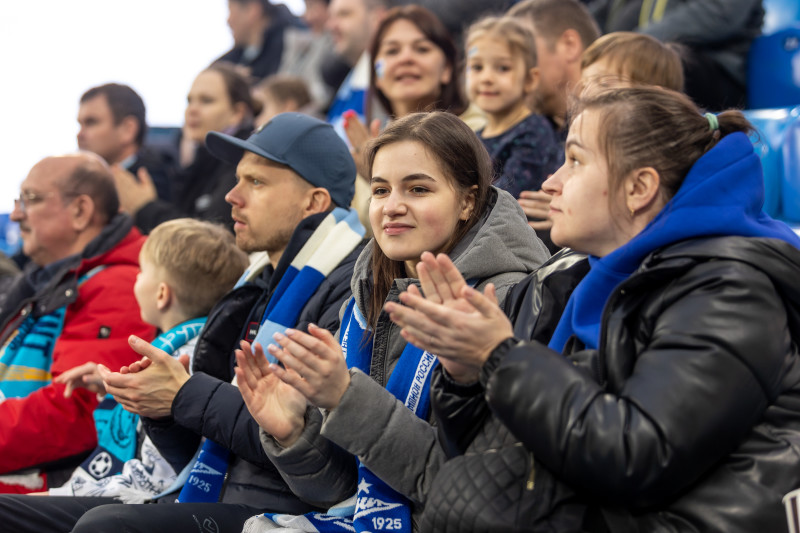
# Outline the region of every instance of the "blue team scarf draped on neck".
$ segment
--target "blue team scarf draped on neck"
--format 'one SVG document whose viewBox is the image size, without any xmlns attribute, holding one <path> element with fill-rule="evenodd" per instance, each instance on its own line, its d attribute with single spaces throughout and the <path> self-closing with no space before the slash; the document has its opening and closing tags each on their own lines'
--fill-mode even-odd
<svg viewBox="0 0 800 533">
<path fill-rule="evenodd" d="M 591 270 L 579 284 L 573 293 L 549 344 L 552 349 L 562 352 L 570 336 L 576 335 L 588 349 L 598 348 L 603 308 L 613 290 L 633 273 L 648 254 L 664 246 L 691 238 L 720 235 L 777 238 L 800 248 L 800 239 L 786 224 L 774 220 L 762 211 L 764 195 L 763 177 L 759 159 L 754 152 L 750 141 L 744 133 L 735 133 L 727 136 L 694 164 L 677 193 L 648 225 L 645 229 L 624 245 L 602 258 L 589 257 Z"/>
<path fill-rule="evenodd" d="M 358 460 L 358 484 L 356 496 L 334 507 L 326 513 L 310 513 L 299 516 L 270 513 L 264 515 L 268 520 L 267 530 L 280 526 L 296 531 L 311 533 L 345 533 L 389 530 L 404 533 L 412 533 L 411 506 L 409 500 L 391 488 Z M 408 343 L 404 349 L 385 388 L 420 418 L 426 419 L 430 410 L 430 374 L 438 362 L 435 356 Z M 351 296 L 342 319 L 340 342 L 349 368 L 357 368 L 369 376 L 372 359 L 373 341 L 368 335 L 368 323 Z M 245 528 L 245 532 L 262 530 L 255 524 L 251 527 Z"/>
</svg>

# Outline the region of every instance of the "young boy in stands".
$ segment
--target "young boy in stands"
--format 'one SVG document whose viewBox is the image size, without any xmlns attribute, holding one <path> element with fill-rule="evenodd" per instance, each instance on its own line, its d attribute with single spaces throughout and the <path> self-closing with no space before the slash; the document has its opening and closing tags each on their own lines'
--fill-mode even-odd
<svg viewBox="0 0 800 533">
<path fill-rule="evenodd" d="M 133 291 L 140 308 L 141 319 L 163 332 L 151 343 L 180 359 L 187 368 L 198 336 L 214 303 L 230 290 L 247 267 L 247 255 L 237 247 L 232 234 L 222 227 L 208 222 L 185 218 L 165 222 L 155 228 L 143 246 L 139 255 L 140 270 Z M 78 496 L 91 498 L 63 498 L 64 505 L 84 509 L 103 503 L 113 503 L 119 500 L 140 503 L 169 487 L 178 475 L 141 430 L 138 417 L 125 410 L 108 395 L 95 412 L 99 446 L 74 472 L 67 483 L 48 492 L 52 496 Z M 61 374 L 55 381 L 66 384 L 65 396 L 70 396 L 75 387 L 84 387 L 99 393 L 105 392 L 95 363 L 90 362 Z"/>
</svg>

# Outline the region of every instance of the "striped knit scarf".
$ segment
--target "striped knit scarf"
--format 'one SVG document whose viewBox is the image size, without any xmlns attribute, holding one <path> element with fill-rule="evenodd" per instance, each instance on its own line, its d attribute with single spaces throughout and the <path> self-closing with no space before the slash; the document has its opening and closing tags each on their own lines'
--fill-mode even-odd
<svg viewBox="0 0 800 533">
<path fill-rule="evenodd" d="M 336 208 L 323 220 L 295 257 L 283 276 L 270 299 L 255 340 L 265 346 L 272 342 L 272 334 L 295 326 L 301 311 L 326 278 L 362 241 L 365 231 L 359 221 L 357 211 L 350 209 Z M 203 444 L 196 460 L 192 462 L 187 480 L 178 498 L 178 502 L 214 502 L 218 501 L 227 469 L 229 450 L 207 439 Z M 252 276 L 253 271 L 245 273 L 240 281 L 241 284 Z"/>
</svg>

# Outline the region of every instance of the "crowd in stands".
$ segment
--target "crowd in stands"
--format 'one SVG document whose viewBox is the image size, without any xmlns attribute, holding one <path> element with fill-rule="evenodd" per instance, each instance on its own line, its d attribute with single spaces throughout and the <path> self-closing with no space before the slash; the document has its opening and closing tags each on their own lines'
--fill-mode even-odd
<svg viewBox="0 0 800 533">
<path fill-rule="evenodd" d="M 229 22 L 235 46 L 199 72 L 190 87 L 180 138 L 170 147 L 148 145 L 144 102 L 133 88 L 113 82 L 90 88 L 79 99 L 77 153 L 44 158 L 29 171 L 10 216 L 20 227 L 23 249 L 0 265 L 0 529 L 17 532 L 512 532 L 604 533 L 790 531 L 782 497 L 800 487 L 800 236 L 764 212 L 764 176 L 744 113 L 747 47 L 759 34 L 764 13 L 761 1 L 447 0 L 307 0 L 303 18 L 268 0 L 229 0 Z"/>
</svg>

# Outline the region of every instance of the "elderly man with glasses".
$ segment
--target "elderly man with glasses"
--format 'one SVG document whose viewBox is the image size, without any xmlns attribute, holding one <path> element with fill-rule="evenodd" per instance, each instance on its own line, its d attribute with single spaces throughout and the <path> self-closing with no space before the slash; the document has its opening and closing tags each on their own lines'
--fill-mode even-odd
<svg viewBox="0 0 800 533">
<path fill-rule="evenodd" d="M 138 253 L 144 240 L 127 216 L 119 213 L 119 202 L 110 169 L 100 157 L 88 152 L 45 158 L 34 166 L 22 184 L 10 218 L 19 224 L 24 253 L 32 260 L 21 276 L 0 296 L 0 492 L 36 492 L 60 484 L 59 473 L 65 468 L 70 471 L 96 444 L 96 431 L 92 413 L 98 402 L 94 394 L 80 388 L 69 398 L 64 398 L 64 385 L 52 382 L 61 372 L 91 360 L 116 369 L 137 359 L 126 343 L 130 333 L 152 339 L 155 329 L 141 321 L 132 288 L 139 270 Z"/>
</svg>

